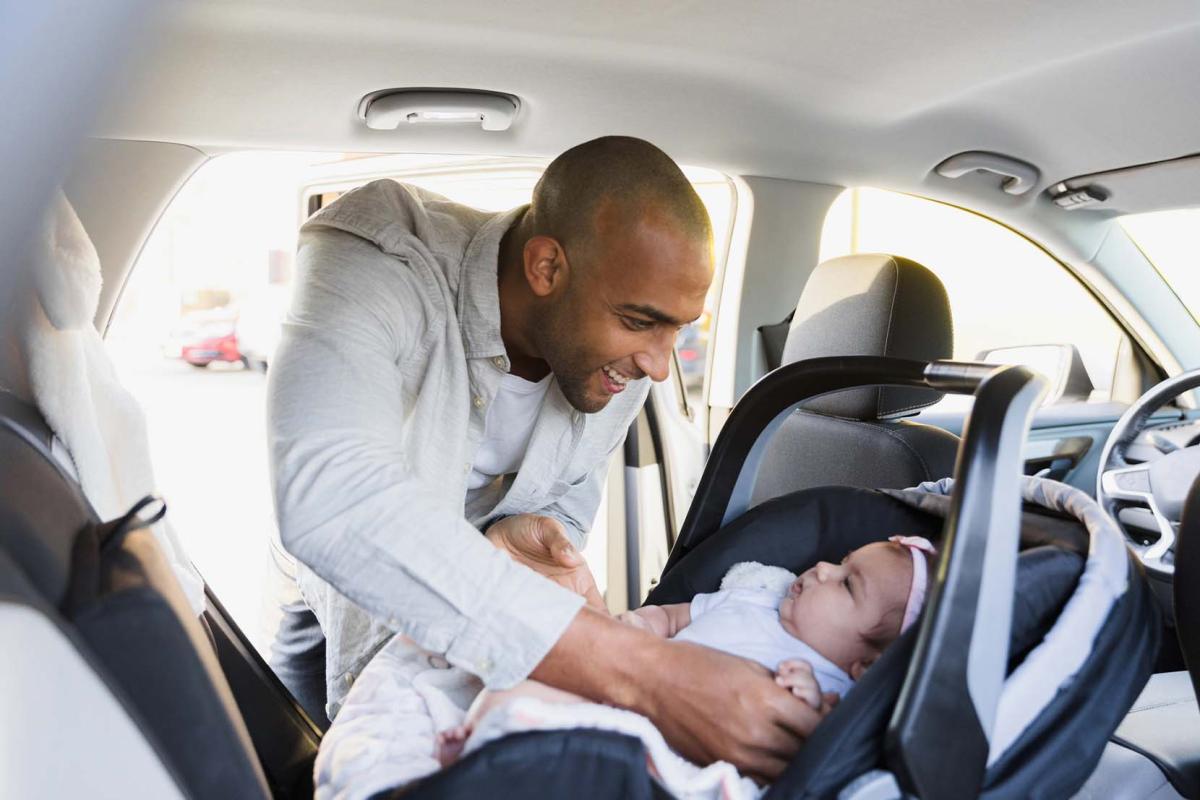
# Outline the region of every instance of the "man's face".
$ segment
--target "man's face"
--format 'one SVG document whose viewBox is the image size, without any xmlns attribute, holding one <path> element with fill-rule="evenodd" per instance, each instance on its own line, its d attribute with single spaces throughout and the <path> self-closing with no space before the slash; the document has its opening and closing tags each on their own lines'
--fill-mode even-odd
<svg viewBox="0 0 1200 800">
<path fill-rule="evenodd" d="M 680 327 L 700 317 L 712 275 L 711 243 L 688 238 L 667 216 L 651 211 L 630 224 L 610 202 L 597 212 L 595 245 L 565 255 L 570 268 L 567 286 L 547 311 L 537 332 L 540 353 L 551 368 L 567 400 L 578 410 L 591 414 L 604 408 L 613 396 L 625 390 L 626 382 L 648 376 L 657 381 L 666 380 L 675 339 Z"/>
</svg>

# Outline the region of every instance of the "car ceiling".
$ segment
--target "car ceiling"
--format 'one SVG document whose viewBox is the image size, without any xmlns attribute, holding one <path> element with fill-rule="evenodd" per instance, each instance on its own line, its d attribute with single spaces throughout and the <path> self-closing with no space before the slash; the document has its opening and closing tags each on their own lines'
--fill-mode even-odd
<svg viewBox="0 0 1200 800">
<path fill-rule="evenodd" d="M 149 56 L 134 68 L 128 85 L 98 127 L 101 136 L 187 143 L 211 152 L 242 147 L 378 152 L 468 152 L 546 156 L 599 134 L 622 133 L 650 138 L 684 163 L 714 167 L 731 173 L 914 190 L 941 159 L 964 150 L 991 150 L 1029 161 L 1042 169 L 1041 187 L 1070 176 L 1186 155 L 1200 148 L 1200 5 L 1193 0 L 1152 2 L 876 0 L 854 2 L 628 2 L 387 2 L 383 0 L 194 0 L 174 4 Z M 460 87 L 517 94 L 523 105 L 513 129 L 500 133 L 448 128 L 371 131 L 357 118 L 357 102 L 368 92 L 391 87 Z"/>
</svg>

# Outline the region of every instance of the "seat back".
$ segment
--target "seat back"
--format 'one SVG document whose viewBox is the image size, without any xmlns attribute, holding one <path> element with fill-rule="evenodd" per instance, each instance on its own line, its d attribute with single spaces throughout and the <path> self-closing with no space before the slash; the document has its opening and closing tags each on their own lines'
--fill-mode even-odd
<svg viewBox="0 0 1200 800">
<path fill-rule="evenodd" d="M 123 525 L 104 525 L 53 451 L 53 437 L 35 409 L 0 392 L 0 554 L 12 570 L 4 587 L 5 600 L 37 611 L 66 633 L 76 653 L 100 679 L 95 685 L 125 710 L 185 796 L 199 798 L 268 797 L 268 787 L 250 738 L 205 630 L 190 608 L 150 529 L 134 514 Z M 71 727 L 72 719 L 36 719 L 19 723 Z M 46 653 L 46 671 L 58 670 L 56 657 Z M 76 756 L 61 752 L 65 769 Z M 103 752 L 105 741 L 96 741 L 93 746 Z M 21 643 L 0 643 L 5 650 Z"/>
<path fill-rule="evenodd" d="M 1200 699 L 1200 479 L 1192 486 L 1185 501 L 1175 548 L 1175 572 L 1172 584 L 1174 617 L 1181 651 L 1193 685 L 1196 697 Z"/>
<path fill-rule="evenodd" d="M 930 390 L 890 387 L 872 387 L 840 392 L 814 399 L 784 421 L 765 452 L 752 499 L 753 505 L 797 490 L 824 485 L 842 485 L 869 488 L 901 488 L 951 475 L 959 443 L 958 437 L 937 428 L 900 419 L 938 401 L 942 395 Z M 783 354 L 783 364 L 826 356 L 880 356 L 927 361 L 950 358 L 953 351 L 952 319 L 946 292 L 939 279 L 925 267 L 905 258 L 881 253 L 834 258 L 819 265 L 809 278 L 792 319 Z"/>
</svg>

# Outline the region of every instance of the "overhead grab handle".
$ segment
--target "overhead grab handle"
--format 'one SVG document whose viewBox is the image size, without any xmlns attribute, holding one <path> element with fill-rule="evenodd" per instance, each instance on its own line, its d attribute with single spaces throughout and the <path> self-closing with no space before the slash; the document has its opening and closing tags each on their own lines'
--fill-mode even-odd
<svg viewBox="0 0 1200 800">
<path fill-rule="evenodd" d="M 1006 178 L 1001 188 L 1007 193 L 1013 195 L 1023 195 L 1032 189 L 1037 183 L 1040 176 L 1039 170 L 1031 164 L 1003 155 L 982 151 L 968 151 L 949 157 L 935 167 L 935 172 L 942 177 L 955 179 L 974 171 L 989 172 Z"/>
<path fill-rule="evenodd" d="M 513 96 L 490 92 L 467 90 L 398 90 L 375 92 L 364 97 L 359 103 L 359 116 L 369 128 L 376 130 L 389 130 L 408 125 L 459 125 L 466 124 L 480 126 L 485 131 L 503 131 L 509 129 L 520 107 L 519 101 Z"/>
</svg>

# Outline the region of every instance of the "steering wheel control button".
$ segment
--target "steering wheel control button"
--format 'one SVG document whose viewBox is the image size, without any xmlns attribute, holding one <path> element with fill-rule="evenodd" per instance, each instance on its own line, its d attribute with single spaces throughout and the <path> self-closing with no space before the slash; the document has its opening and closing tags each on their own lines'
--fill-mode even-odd
<svg viewBox="0 0 1200 800">
<path fill-rule="evenodd" d="M 1144 470 L 1136 470 L 1138 471 L 1122 472 L 1115 474 L 1115 482 L 1119 488 L 1126 491 L 1147 493 L 1151 491 L 1148 471 Z"/>
</svg>

